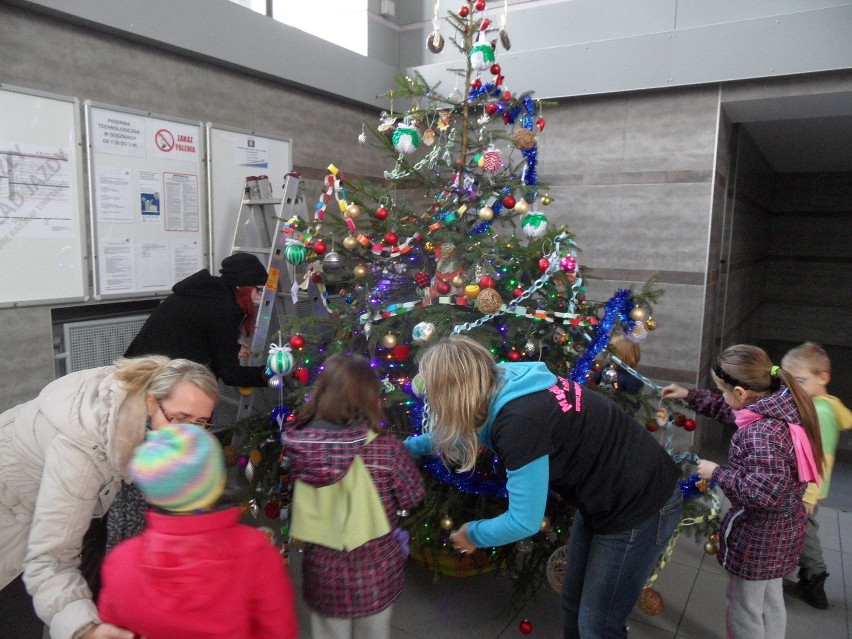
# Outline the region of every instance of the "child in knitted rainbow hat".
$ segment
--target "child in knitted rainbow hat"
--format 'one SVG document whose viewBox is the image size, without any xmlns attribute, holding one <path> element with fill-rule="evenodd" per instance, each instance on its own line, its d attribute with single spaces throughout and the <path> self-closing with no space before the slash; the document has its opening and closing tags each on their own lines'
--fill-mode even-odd
<svg viewBox="0 0 852 639">
<path fill-rule="evenodd" d="M 277 548 L 269 543 L 269 537 L 255 528 L 238 523 L 241 512 L 238 507 L 211 510 L 225 489 L 224 455 L 218 440 L 204 428 L 189 424 L 171 424 L 148 433 L 146 442 L 137 448 L 129 465 L 129 473 L 149 504 L 155 507 L 146 513 L 147 527 L 140 536 L 124 541 L 108 554 L 102 568 L 102 589 L 97 608 L 102 619 L 145 637 L 181 637 L 185 639 L 248 637 L 295 639 L 298 634 L 293 588 Z"/>
</svg>

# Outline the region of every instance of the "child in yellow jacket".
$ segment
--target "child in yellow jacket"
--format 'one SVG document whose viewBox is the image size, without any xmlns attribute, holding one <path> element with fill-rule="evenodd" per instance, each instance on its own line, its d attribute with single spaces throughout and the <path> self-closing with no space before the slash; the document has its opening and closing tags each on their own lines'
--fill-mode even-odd
<svg viewBox="0 0 852 639">
<path fill-rule="evenodd" d="M 808 514 L 808 525 L 804 548 L 800 557 L 798 591 L 804 601 L 817 609 L 824 609 L 829 606 L 823 585 L 828 575 L 818 534 L 819 528 L 816 518 L 819 500 L 825 499 L 828 495 L 835 454 L 840 430 L 852 429 L 852 412 L 837 398 L 828 394 L 827 387 L 831 377 L 831 362 L 825 351 L 817 344 L 807 342 L 790 350 L 782 359 L 782 367 L 792 375 L 813 400 L 818 417 L 825 461 L 821 485 L 809 484 L 803 500 Z"/>
</svg>

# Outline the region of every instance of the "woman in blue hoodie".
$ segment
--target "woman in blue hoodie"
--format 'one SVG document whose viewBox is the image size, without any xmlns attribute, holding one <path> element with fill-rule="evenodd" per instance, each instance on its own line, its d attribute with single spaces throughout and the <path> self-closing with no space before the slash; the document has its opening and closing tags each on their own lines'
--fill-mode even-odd
<svg viewBox="0 0 852 639">
<path fill-rule="evenodd" d="M 550 489 L 577 508 L 571 532 L 568 568 L 563 585 L 562 601 L 566 616 L 564 638 L 626 637 L 625 621 L 636 603 L 648 577 L 680 519 L 682 498 L 676 484 L 681 470 L 642 425 L 604 395 L 587 391 L 574 382 L 554 376 L 542 362 L 496 364 L 489 351 L 475 340 L 455 334 L 429 347 L 421 358 L 419 371 L 429 406 L 430 433 L 406 439 L 406 446 L 415 457 L 438 453 L 459 472 L 471 470 L 481 444 L 495 452 L 507 470 L 508 510 L 497 518 L 467 522 L 451 535 L 454 546 L 462 552 L 512 543 L 539 532 Z"/>
</svg>

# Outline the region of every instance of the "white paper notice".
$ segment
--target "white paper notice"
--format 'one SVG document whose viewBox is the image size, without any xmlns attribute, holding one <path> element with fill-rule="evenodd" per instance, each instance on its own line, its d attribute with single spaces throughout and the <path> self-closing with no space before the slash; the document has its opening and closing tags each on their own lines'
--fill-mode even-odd
<svg viewBox="0 0 852 639">
<path fill-rule="evenodd" d="M 95 152 L 138 157 L 146 157 L 145 139 L 146 133 L 146 117 L 95 108 L 91 108 L 92 130 L 92 144 Z"/>
<path fill-rule="evenodd" d="M 180 239 L 176 239 L 172 241 L 172 280 L 176 282 L 180 281 L 202 269 L 201 256 L 201 247 L 198 240 Z"/>
<path fill-rule="evenodd" d="M 0 219 L 12 223 L 17 237 L 45 238 L 69 238 L 75 236 L 70 204 L 70 168 L 67 153 L 54 147 L 0 141 Z"/>
<path fill-rule="evenodd" d="M 99 256 L 101 278 L 102 282 L 100 287 L 103 294 L 121 293 L 134 290 L 135 275 L 134 268 L 134 247 L 130 239 L 101 242 Z"/>
<path fill-rule="evenodd" d="M 165 209 L 165 227 L 167 231 L 187 231 L 194 232 L 199 230 L 198 179 L 196 175 L 175 173 L 164 173 Z"/>
<path fill-rule="evenodd" d="M 258 168 L 268 168 L 268 140 L 264 138 L 247 137 L 236 141 L 236 156 L 238 165 L 247 167 Z"/>
<path fill-rule="evenodd" d="M 100 222 L 121 223 L 133 223 L 134 219 L 133 212 L 131 184 L 131 170 L 117 167 L 96 166 L 95 185 L 96 205 L 97 217 Z"/>
<path fill-rule="evenodd" d="M 144 291 L 157 291 L 170 289 L 174 282 L 171 281 L 168 244 L 164 241 L 150 240 L 141 240 L 136 242 L 137 290 Z"/>
</svg>

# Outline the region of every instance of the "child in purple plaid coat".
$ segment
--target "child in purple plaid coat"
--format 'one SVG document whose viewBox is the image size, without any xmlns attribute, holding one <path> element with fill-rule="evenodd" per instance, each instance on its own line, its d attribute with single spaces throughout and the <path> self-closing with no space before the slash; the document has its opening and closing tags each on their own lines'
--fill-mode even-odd
<svg viewBox="0 0 852 639">
<path fill-rule="evenodd" d="M 310 397 L 284 436 L 285 453 L 291 461 L 291 478 L 295 483 L 291 534 L 305 541 L 303 560 L 303 596 L 311 611 L 311 626 L 313 639 L 388 639 L 390 635 L 391 607 L 402 590 L 407 549 L 407 535 L 397 527 L 401 511 L 415 507 L 424 497 L 424 484 L 418 469 L 402 442 L 394 435 L 380 431 L 383 418 L 379 381 L 367 358 L 340 354 L 328 358 Z"/>
<path fill-rule="evenodd" d="M 784 638 L 786 622 L 781 578 L 797 567 L 805 536 L 807 520 L 802 498 L 808 481 L 819 481 L 823 458 L 819 427 L 813 403 L 790 374 L 772 363 L 764 351 L 754 346 L 736 345 L 725 350 L 712 366 L 712 378 L 722 395 L 700 389 L 689 390 L 673 384 L 661 390 L 663 399 L 683 399 L 698 412 L 739 427 L 731 440 L 726 467 L 707 460 L 699 460 L 698 473 L 703 479 L 716 481 L 732 505 L 721 524 L 721 541 L 717 559 L 730 574 L 727 596 L 727 635 L 733 639 Z"/>
</svg>

